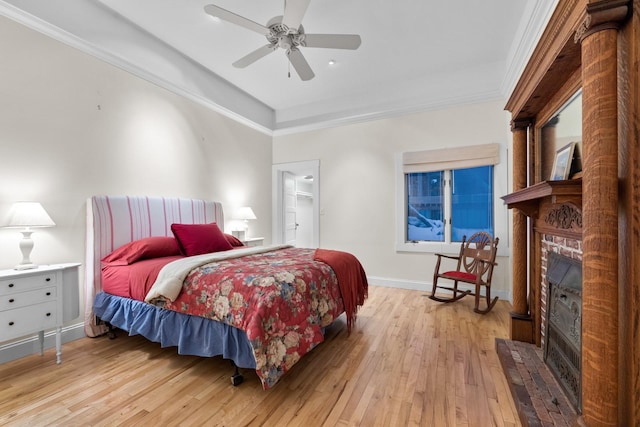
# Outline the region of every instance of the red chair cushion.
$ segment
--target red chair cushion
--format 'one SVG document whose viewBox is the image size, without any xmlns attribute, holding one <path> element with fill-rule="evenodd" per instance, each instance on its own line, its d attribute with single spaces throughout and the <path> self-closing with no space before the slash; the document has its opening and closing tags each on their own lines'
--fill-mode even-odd
<svg viewBox="0 0 640 427">
<path fill-rule="evenodd" d="M 468 281 L 475 282 L 476 278 L 476 275 L 470 273 L 459 271 L 448 271 L 444 273 L 440 276 L 445 276 L 457 279 Z"/>
</svg>

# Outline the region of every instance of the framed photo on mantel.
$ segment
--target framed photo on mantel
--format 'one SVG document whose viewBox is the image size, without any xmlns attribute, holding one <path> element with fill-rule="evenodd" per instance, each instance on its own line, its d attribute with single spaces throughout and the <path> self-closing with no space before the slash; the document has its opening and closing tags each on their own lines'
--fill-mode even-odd
<svg viewBox="0 0 640 427">
<path fill-rule="evenodd" d="M 568 179 L 571 168 L 576 142 L 571 142 L 557 151 L 555 157 L 551 175 L 550 179 L 551 181 L 564 180 Z"/>
</svg>

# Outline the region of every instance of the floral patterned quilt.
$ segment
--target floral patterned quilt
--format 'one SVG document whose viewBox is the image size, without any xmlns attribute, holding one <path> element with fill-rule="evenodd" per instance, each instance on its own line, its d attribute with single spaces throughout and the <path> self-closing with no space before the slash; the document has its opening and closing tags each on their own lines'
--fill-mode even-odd
<svg viewBox="0 0 640 427">
<path fill-rule="evenodd" d="M 165 301 L 164 308 L 220 321 L 245 331 L 254 351 L 257 372 L 265 389 L 270 388 L 305 354 L 324 340 L 322 328 L 330 324 L 344 311 L 343 304 L 335 273 L 327 264 L 314 260 L 314 249 L 288 248 L 209 263 L 192 270 L 184 281 L 182 291 L 174 302 Z"/>
</svg>

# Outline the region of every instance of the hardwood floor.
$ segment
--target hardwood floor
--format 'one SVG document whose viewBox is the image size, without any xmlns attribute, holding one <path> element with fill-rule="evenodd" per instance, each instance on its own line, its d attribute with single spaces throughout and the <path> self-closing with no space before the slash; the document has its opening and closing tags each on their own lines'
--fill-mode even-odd
<svg viewBox="0 0 640 427">
<path fill-rule="evenodd" d="M 226 360 L 176 355 L 175 348 L 161 349 L 158 344 L 120 332 L 117 339 L 85 338 L 63 345 L 63 364 L 55 365 L 55 349 L 46 351 L 44 357 L 36 355 L 0 365 L 0 425 L 28 426 L 51 425 L 78 426 L 146 425 L 223 426 L 266 425 L 342 426 L 520 426 L 510 393 L 495 350 L 495 337 L 507 338 L 510 305 L 501 300 L 488 315 L 474 314 L 472 296 L 452 304 L 437 303 L 427 298 L 425 292 L 370 286 L 369 298 L 360 311 L 354 331 L 348 337 L 343 316 L 327 332 L 327 340 L 306 356 L 270 390 L 264 392 L 253 370 L 242 370 L 246 381 L 237 388 L 230 384 L 231 366 Z"/>
</svg>

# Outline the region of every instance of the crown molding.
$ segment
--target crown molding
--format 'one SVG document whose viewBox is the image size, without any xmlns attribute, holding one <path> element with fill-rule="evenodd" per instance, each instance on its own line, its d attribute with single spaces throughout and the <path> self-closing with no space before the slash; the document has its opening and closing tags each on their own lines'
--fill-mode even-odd
<svg viewBox="0 0 640 427">
<path fill-rule="evenodd" d="M 558 3 L 558 0 L 544 0 L 540 1 L 529 2 L 519 26 L 519 30 L 514 39 L 515 43 L 513 45 L 507 61 L 507 67 L 501 89 L 501 93 L 507 98 L 514 89 L 533 52 L 541 37 Z"/>
</svg>

